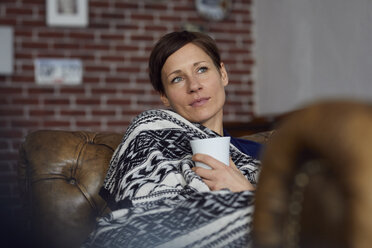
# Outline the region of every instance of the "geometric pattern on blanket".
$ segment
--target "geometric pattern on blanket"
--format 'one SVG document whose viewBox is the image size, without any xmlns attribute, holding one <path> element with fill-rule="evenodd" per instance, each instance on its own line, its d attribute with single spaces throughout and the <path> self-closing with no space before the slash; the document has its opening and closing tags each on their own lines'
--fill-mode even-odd
<svg viewBox="0 0 372 248">
<path fill-rule="evenodd" d="M 225 190 L 218 193 L 209 192 L 195 193 L 185 199 L 173 200 L 164 201 L 156 205 L 149 207 L 139 207 L 114 211 L 113 215 L 101 219 L 99 223 L 100 229 L 93 233 L 90 238 L 83 247 L 110 247 L 114 248 L 125 247 L 191 247 L 246 247 L 250 245 L 250 237 L 249 233 L 251 222 L 253 206 L 253 194 L 247 191 L 238 193 L 235 193 Z M 217 221 L 211 222 L 212 219 Z"/>
<path fill-rule="evenodd" d="M 194 166 L 189 140 L 213 137 L 218 137 L 218 134 L 199 124 L 190 122 L 171 110 L 149 110 L 136 117 L 128 128 L 121 143 L 115 151 L 102 189 L 101 194 L 108 202 L 113 211 L 109 216 L 99 220 L 96 229 L 90 236 L 84 247 L 235 247 L 241 247 L 249 244 L 251 219 L 253 208 L 253 193 L 248 191 L 236 193 L 228 190 L 211 191 L 196 173 L 190 169 Z M 243 153 L 231 144 L 230 149 L 230 155 L 237 167 L 252 183 L 256 184 L 260 165 L 259 161 Z"/>
<path fill-rule="evenodd" d="M 124 136 L 123 141 L 116 150 L 111 160 L 109 169 L 103 187 L 103 195 L 109 203 L 111 208 L 116 209 L 115 204 L 121 206 L 122 202 L 127 203 L 128 199 L 132 204 L 140 203 L 147 200 L 151 201 L 155 201 L 175 196 L 185 191 L 193 190 L 198 191 L 209 191 L 209 188 L 202 182 L 201 178 L 191 171 L 195 163 L 191 160 L 192 154 L 189 140 L 212 137 L 218 137 L 219 135 L 211 130 L 199 124 L 190 122 L 171 110 L 150 110 L 144 112 L 134 119 Z M 254 184 L 256 183 L 259 169 L 260 162 L 241 152 L 231 144 L 230 146 L 230 154 L 236 165 L 249 180 Z"/>
</svg>

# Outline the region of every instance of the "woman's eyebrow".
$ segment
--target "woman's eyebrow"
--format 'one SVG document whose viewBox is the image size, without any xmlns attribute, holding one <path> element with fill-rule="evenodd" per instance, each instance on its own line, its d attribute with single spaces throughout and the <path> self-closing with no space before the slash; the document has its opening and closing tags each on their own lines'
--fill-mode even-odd
<svg viewBox="0 0 372 248">
<path fill-rule="evenodd" d="M 194 67 L 197 66 L 202 63 L 206 62 L 208 61 L 198 61 L 200 62 L 195 62 L 193 65 Z"/>
<path fill-rule="evenodd" d="M 177 74 L 182 72 L 182 71 L 178 69 L 179 70 L 176 70 L 168 74 L 167 77 L 171 76 L 173 74 Z M 199 62 L 195 62 L 193 65 L 193 67 L 195 67 L 202 63 L 208 62 L 206 61 L 197 61 Z"/>
<path fill-rule="evenodd" d="M 176 74 L 181 73 L 181 70 L 177 69 L 179 70 L 176 70 L 168 74 L 167 77 L 169 77 L 173 74 Z"/>
</svg>

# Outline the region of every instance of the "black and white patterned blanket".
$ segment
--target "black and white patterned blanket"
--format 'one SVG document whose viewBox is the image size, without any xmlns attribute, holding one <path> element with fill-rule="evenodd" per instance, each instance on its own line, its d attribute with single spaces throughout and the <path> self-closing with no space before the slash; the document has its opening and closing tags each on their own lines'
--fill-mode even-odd
<svg viewBox="0 0 372 248">
<path fill-rule="evenodd" d="M 235 193 L 228 190 L 210 191 L 207 185 L 191 169 L 194 165 L 189 141 L 193 139 L 212 137 L 218 137 L 216 133 L 201 125 L 190 122 L 174 112 L 169 110 L 149 110 L 136 117 L 128 129 L 121 143 L 113 155 L 107 175 L 101 193 L 114 211 L 108 216 L 99 220 L 95 230 L 91 235 L 83 247 L 243 247 L 249 245 L 252 213 L 253 209 L 253 193 L 249 191 Z M 259 173 L 260 162 L 241 152 L 230 144 L 230 154 L 236 165 L 254 185 Z"/>
</svg>

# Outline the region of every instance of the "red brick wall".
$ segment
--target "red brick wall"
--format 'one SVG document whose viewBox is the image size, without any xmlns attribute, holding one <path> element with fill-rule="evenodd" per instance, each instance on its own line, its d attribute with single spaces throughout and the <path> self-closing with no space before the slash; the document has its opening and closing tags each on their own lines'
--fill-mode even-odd
<svg viewBox="0 0 372 248">
<path fill-rule="evenodd" d="M 228 98 L 225 110 L 225 120 L 237 122 L 249 121 L 253 114 L 253 98 L 251 72 L 253 64 L 251 50 L 252 46 L 251 25 L 251 0 L 233 0 L 232 11 L 226 20 L 218 22 L 208 21 L 199 16 L 194 7 L 194 0 L 161 1 L 121 0 L 89 0 L 89 25 L 85 28 L 72 28 L 50 27 L 46 25 L 46 15 L 45 0 L 0 0 L 0 25 L 12 26 L 14 30 L 14 74 L 9 76 L 0 75 L 0 197 L 17 204 L 16 164 L 18 146 L 28 132 L 38 129 L 90 130 L 117 131 L 122 133 L 135 115 L 146 109 L 161 107 L 159 98 L 153 91 L 147 77 L 147 59 L 154 42 L 165 33 L 180 29 L 183 24 L 190 23 L 203 26 L 208 34 L 215 38 L 221 50 L 221 54 L 229 73 L 230 83 L 227 89 Z M 35 58 L 77 58 L 82 60 L 84 72 L 82 85 L 77 86 L 41 86 L 36 84 L 34 78 L 34 62 Z"/>
</svg>

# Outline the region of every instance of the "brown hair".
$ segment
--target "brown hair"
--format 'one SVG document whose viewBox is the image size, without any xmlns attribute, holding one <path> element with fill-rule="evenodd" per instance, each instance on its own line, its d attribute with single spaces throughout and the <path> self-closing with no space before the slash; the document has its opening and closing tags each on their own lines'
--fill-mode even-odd
<svg viewBox="0 0 372 248">
<path fill-rule="evenodd" d="M 182 31 L 177 31 L 166 34 L 162 37 L 156 44 L 153 49 L 150 56 L 149 63 L 149 75 L 151 83 L 154 89 L 161 94 L 165 94 L 164 87 L 161 78 L 161 71 L 165 62 L 168 57 L 188 43 L 192 43 L 202 49 L 212 60 L 218 71 L 220 71 L 221 65 L 221 61 L 219 51 L 215 42 L 211 37 L 203 33 L 196 32 Z"/>
</svg>

